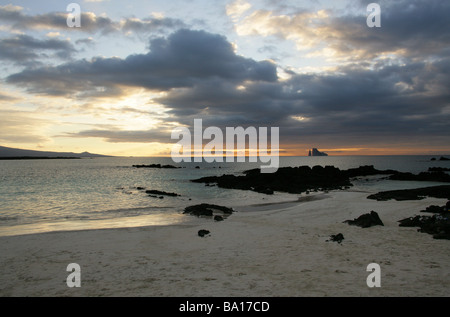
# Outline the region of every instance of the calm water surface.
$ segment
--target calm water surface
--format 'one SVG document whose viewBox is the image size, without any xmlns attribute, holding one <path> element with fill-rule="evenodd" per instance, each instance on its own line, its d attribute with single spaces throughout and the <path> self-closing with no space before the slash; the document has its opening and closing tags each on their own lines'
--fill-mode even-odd
<svg viewBox="0 0 450 317">
<path fill-rule="evenodd" d="M 137 164 L 174 164 L 170 158 L 97 158 L 74 160 L 34 160 L 0 161 L 0 235 L 7 235 L 58 230 L 88 229 L 148 225 L 165 225 L 192 221 L 192 217 L 181 215 L 185 206 L 203 202 L 220 204 L 232 207 L 274 201 L 290 201 L 299 196 L 280 193 L 270 196 L 247 191 L 220 189 L 190 182 L 189 180 L 205 176 L 228 174 L 237 174 L 247 169 L 260 167 L 261 163 L 183 163 L 178 165 L 185 167 L 180 169 L 138 169 L 131 166 Z M 416 173 L 425 171 L 432 166 L 450 167 L 449 161 L 430 161 L 432 156 L 357 156 L 335 157 L 280 157 L 280 166 L 296 166 L 333 165 L 342 169 L 352 168 L 364 165 L 373 165 L 378 169 L 394 169 L 399 171 Z M 389 181 L 362 181 L 354 185 L 370 191 L 420 187 L 436 184 L 434 183 Z M 163 199 L 150 197 L 136 187 L 179 193 L 180 197 L 164 197 Z"/>
</svg>

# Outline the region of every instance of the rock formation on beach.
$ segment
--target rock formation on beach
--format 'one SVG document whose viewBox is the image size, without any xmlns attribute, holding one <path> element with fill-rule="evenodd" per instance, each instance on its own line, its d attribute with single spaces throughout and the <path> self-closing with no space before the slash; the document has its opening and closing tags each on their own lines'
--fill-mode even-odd
<svg viewBox="0 0 450 317">
<path fill-rule="evenodd" d="M 450 240 L 450 201 L 448 201 L 446 205 L 441 207 L 437 206 L 430 206 L 420 212 L 428 212 L 435 213 L 431 216 L 427 216 L 417 215 L 413 217 L 406 218 L 399 221 L 399 227 L 419 227 L 418 231 L 426 233 L 433 235 L 433 239 L 445 239 Z"/>
<path fill-rule="evenodd" d="M 344 237 L 342 233 L 339 233 L 335 235 L 331 235 L 329 240 L 326 240 L 326 242 L 330 241 L 334 242 L 338 242 L 336 243 L 341 244 L 344 239 Z"/>
<path fill-rule="evenodd" d="M 209 235 L 210 233 L 210 231 L 208 230 L 202 229 L 198 231 L 198 236 L 200 237 L 204 237 Z"/>
<path fill-rule="evenodd" d="M 366 198 L 370 199 L 374 199 L 380 201 L 384 201 L 394 199 L 398 201 L 407 200 L 419 200 L 423 199 L 428 196 L 428 197 L 443 198 L 450 199 L 450 185 L 442 185 L 440 186 L 435 186 L 422 188 L 399 190 L 385 191 L 370 195 Z"/>
<path fill-rule="evenodd" d="M 223 206 L 213 204 L 209 204 L 204 203 L 197 205 L 189 206 L 185 208 L 183 213 L 193 215 L 199 217 L 210 217 L 217 216 L 218 212 L 220 214 L 219 216 L 223 218 L 232 214 L 235 211 L 231 208 L 230 208 Z M 214 217 L 217 222 L 219 218 Z"/>
<path fill-rule="evenodd" d="M 348 223 L 350 225 L 354 225 L 358 226 L 362 228 L 366 228 L 377 225 L 384 226 L 384 225 L 379 216 L 375 211 L 371 211 L 370 213 L 364 214 L 353 220 L 348 220 L 344 221 L 344 223 Z"/>
</svg>

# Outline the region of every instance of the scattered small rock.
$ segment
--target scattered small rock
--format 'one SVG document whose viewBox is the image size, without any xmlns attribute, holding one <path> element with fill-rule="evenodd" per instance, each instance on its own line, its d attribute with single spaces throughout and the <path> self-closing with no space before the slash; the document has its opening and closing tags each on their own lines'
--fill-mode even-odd
<svg viewBox="0 0 450 317">
<path fill-rule="evenodd" d="M 342 233 L 338 233 L 337 235 L 331 235 L 329 240 L 326 241 L 326 242 L 330 241 L 334 242 L 338 242 L 340 245 L 343 239 L 344 241 L 344 237 Z"/>
<path fill-rule="evenodd" d="M 214 220 L 217 221 L 222 221 L 225 219 L 221 216 L 219 215 L 215 215 L 217 216 L 214 216 Z"/>
<path fill-rule="evenodd" d="M 203 237 L 204 237 L 210 234 L 210 231 L 202 229 L 198 231 L 198 236 Z"/>
</svg>

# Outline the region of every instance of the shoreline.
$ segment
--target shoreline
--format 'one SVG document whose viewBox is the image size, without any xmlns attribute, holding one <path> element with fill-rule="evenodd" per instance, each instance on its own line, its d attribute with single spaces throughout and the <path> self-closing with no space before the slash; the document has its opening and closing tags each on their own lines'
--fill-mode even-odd
<svg viewBox="0 0 450 317">
<path fill-rule="evenodd" d="M 52 232 L 0 238 L 0 263 L 2 270 L 0 277 L 0 296 L 125 296 L 252 297 L 354 296 L 447 296 L 450 285 L 450 241 L 435 240 L 428 234 L 420 233 L 414 228 L 400 228 L 397 221 L 415 214 L 428 205 L 446 203 L 443 199 L 428 198 L 417 201 L 374 201 L 366 198 L 367 193 L 330 191 L 329 198 L 291 205 L 280 205 L 276 208 L 254 212 L 237 212 L 221 223 L 197 217 L 191 224 L 131 228 Z M 345 224 L 344 220 L 355 218 L 372 210 L 378 212 L 385 225 L 363 229 Z M 66 284 L 68 263 L 78 263 L 81 268 L 81 288 L 69 288 Z M 369 288 L 366 284 L 368 263 L 378 263 L 381 268 L 381 288 Z M 341 232 L 345 238 L 341 244 L 327 241 L 330 236 Z M 197 230 L 206 229 L 212 233 L 204 238 L 197 236 Z"/>
</svg>

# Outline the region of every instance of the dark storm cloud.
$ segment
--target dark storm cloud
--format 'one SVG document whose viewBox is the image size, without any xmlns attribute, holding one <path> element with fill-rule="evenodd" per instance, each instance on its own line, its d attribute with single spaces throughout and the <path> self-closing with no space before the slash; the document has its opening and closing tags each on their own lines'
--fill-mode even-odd
<svg viewBox="0 0 450 317">
<path fill-rule="evenodd" d="M 364 145 L 401 142 L 435 143 L 449 141 L 448 126 L 450 119 L 450 18 L 450 4 L 444 1 L 413 1 L 382 2 L 382 28 L 367 28 L 364 15 L 334 17 L 325 21 L 325 43 L 340 53 L 348 55 L 350 63 L 338 67 L 332 72 L 301 74 L 289 71 L 290 79 L 284 80 L 277 78 L 276 65 L 268 61 L 259 62 L 236 54 L 231 43 L 223 36 L 202 31 L 180 30 L 167 37 L 152 38 L 149 53 L 131 55 L 126 58 L 97 58 L 66 63 L 59 66 L 27 69 L 7 77 L 7 82 L 24 87 L 32 93 L 83 98 L 121 95 L 125 86 L 146 88 L 150 90 L 165 91 L 166 95 L 155 100 L 167 108 L 172 120 L 191 126 L 194 118 L 202 118 L 204 126 L 279 126 L 282 143 L 297 143 L 316 139 L 329 144 Z M 170 142 L 169 129 L 142 131 L 124 131 L 112 129 L 89 130 L 64 136 L 102 138 L 110 142 Z M 122 25 L 121 30 L 142 30 L 143 21 L 130 20 Z M 396 56 L 379 57 L 388 52 L 397 52 Z M 104 26 L 96 29 L 108 30 L 108 22 L 104 21 Z M 364 10 L 366 2 L 360 1 Z M 113 30 L 118 27 L 111 23 Z"/>
<path fill-rule="evenodd" d="M 444 137 L 448 134 L 445 127 L 450 118 L 450 95 L 445 85 L 449 82 L 449 59 L 433 63 L 419 62 L 402 65 L 387 65 L 375 70 L 363 69 L 352 67 L 341 67 L 336 73 L 320 74 L 299 74 L 286 81 L 280 82 L 255 82 L 247 84 L 244 89 L 219 80 L 198 85 L 191 89 L 174 90 L 165 97 L 157 100 L 170 108 L 172 113 L 184 124 L 192 124 L 194 118 L 202 118 L 205 126 L 218 126 L 223 128 L 227 126 L 279 126 L 283 142 L 298 142 L 303 138 L 309 139 L 328 134 L 331 138 L 340 138 L 345 142 L 364 138 L 373 141 L 381 141 L 394 138 L 398 140 L 419 137 Z"/>
<path fill-rule="evenodd" d="M 81 12 L 81 27 L 73 28 L 69 28 L 67 25 L 68 12 L 53 12 L 36 15 L 27 15 L 22 13 L 22 8 L 9 5 L 4 6 L 0 6 L 0 19 L 2 23 L 7 24 L 14 29 L 23 30 L 48 29 L 56 30 L 75 31 L 82 32 L 108 34 L 116 32 L 130 32 L 147 33 L 162 29 L 173 29 L 185 27 L 185 23 L 178 19 L 150 17 L 141 20 L 136 18 L 130 17 L 124 19 L 120 21 L 116 21 L 104 16 L 97 16 L 90 12 Z"/>
<path fill-rule="evenodd" d="M 125 59 L 115 58 L 95 58 L 89 61 L 84 60 L 68 63 L 55 67 L 48 67 L 26 70 L 8 77 L 7 82 L 15 84 L 25 84 L 30 92 L 51 95 L 63 95 L 80 94 L 87 95 L 101 91 L 119 89 L 118 86 L 142 87 L 157 90 L 168 90 L 178 87 L 194 87 L 197 83 L 218 78 L 233 83 L 238 83 L 246 80 L 257 81 L 270 81 L 275 82 L 277 78 L 275 65 L 267 61 L 259 62 L 236 55 L 231 44 L 222 36 L 201 31 L 193 31 L 184 29 L 178 31 L 167 38 L 161 38 L 150 40 L 150 53 L 131 55 Z"/>
<path fill-rule="evenodd" d="M 450 34 L 450 2 L 446 1 L 434 0 L 425 1 L 421 0 L 410 0 L 406 1 L 378 1 L 381 9 L 381 28 L 369 28 L 366 24 L 366 16 L 346 16 L 334 17 L 329 21 L 327 39 L 332 47 L 343 53 L 354 54 L 355 50 L 363 50 L 364 54 L 358 58 L 372 57 L 383 52 L 391 52 L 399 50 L 403 56 L 423 58 L 424 56 L 445 54 L 444 50 L 450 45 Z M 374 1 L 361 0 L 361 10 L 365 10 L 368 4 Z"/>
<path fill-rule="evenodd" d="M 296 115 L 310 118 L 307 122 L 290 123 L 285 120 L 287 126 L 296 126 L 301 129 L 291 129 L 291 139 L 295 134 L 312 137 L 319 135 L 339 135 L 343 140 L 356 138 L 374 141 L 378 140 L 409 139 L 419 136 L 426 138 L 433 136 L 448 136 L 445 126 L 450 118 L 449 104 L 450 94 L 443 87 L 443 82 L 448 82 L 449 78 L 447 70 L 449 59 L 438 69 L 437 64 L 422 63 L 410 64 L 402 66 L 387 66 L 378 70 L 346 70 L 345 74 L 335 75 L 299 75 L 292 79 L 294 85 L 302 91 L 300 95 L 301 104 Z"/>
<path fill-rule="evenodd" d="M 183 124 L 191 124 L 193 119 L 199 117 L 204 118 L 206 124 L 223 127 L 236 124 L 249 125 L 266 125 L 269 123 L 274 123 L 291 114 L 294 110 L 297 102 L 296 98 L 296 94 L 286 91 L 285 86 L 278 82 L 263 82 L 259 81 L 255 82 L 245 83 L 245 86 L 240 87 L 235 84 L 224 81 L 220 79 L 217 79 L 201 83 L 190 89 L 186 89 L 174 90 L 165 97 L 155 100 L 165 105 L 171 109 L 170 113 L 174 114 Z"/>
<path fill-rule="evenodd" d="M 0 59 L 4 59 L 16 62 L 18 63 L 29 62 L 40 57 L 47 57 L 45 52 L 49 52 L 54 51 L 53 56 L 63 59 L 69 59 L 76 50 L 69 41 L 56 39 L 48 39 L 40 40 L 27 35 L 18 35 L 14 37 L 0 39 Z"/>
</svg>

